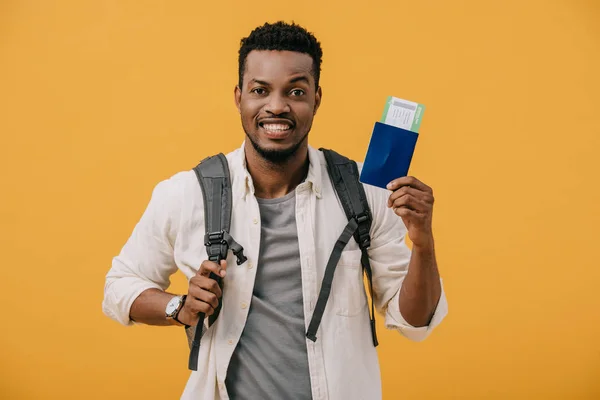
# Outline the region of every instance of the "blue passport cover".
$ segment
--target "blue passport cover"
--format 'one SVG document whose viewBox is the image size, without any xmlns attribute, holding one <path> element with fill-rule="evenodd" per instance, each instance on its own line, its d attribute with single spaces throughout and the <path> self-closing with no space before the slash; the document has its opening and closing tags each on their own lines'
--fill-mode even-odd
<svg viewBox="0 0 600 400">
<path fill-rule="evenodd" d="M 418 137 L 417 133 L 380 122 L 376 122 L 372 134 L 360 177 L 360 182 L 375 186 L 385 188 L 390 181 L 400 177 L 407 176 L 409 168 L 411 162 Z"/>
</svg>

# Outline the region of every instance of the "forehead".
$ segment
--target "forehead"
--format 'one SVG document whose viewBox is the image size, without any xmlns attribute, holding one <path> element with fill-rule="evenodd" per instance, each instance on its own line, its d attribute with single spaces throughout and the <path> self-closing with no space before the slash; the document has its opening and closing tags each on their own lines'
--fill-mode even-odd
<svg viewBox="0 0 600 400">
<path fill-rule="evenodd" d="M 290 51 L 258 50 L 253 50 L 247 55 L 244 76 L 246 82 L 252 79 L 275 81 L 281 79 L 285 79 L 293 75 L 305 74 L 309 75 L 309 79 L 314 79 L 312 76 L 313 62 L 312 57 L 308 54 Z"/>
</svg>

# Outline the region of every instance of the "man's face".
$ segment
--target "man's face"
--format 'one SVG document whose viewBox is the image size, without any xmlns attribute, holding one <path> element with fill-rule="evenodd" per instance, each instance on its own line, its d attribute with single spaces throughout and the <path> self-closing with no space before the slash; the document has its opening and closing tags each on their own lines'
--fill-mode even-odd
<svg viewBox="0 0 600 400">
<path fill-rule="evenodd" d="M 235 94 L 236 104 L 240 113 L 243 129 L 258 154 L 267 160 L 276 163 L 282 163 L 291 157 L 306 140 L 312 125 L 313 118 L 320 103 L 321 89 L 316 90 L 314 77 L 312 73 L 313 61 L 310 55 L 289 51 L 254 51 L 248 53 L 242 87 L 236 87 Z"/>
</svg>

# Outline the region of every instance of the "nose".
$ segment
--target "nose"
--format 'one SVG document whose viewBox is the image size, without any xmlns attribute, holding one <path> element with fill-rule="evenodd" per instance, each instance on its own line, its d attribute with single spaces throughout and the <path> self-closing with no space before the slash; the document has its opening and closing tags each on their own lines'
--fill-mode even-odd
<svg viewBox="0 0 600 400">
<path fill-rule="evenodd" d="M 284 97 L 279 94 L 273 93 L 269 98 L 267 103 L 265 109 L 268 113 L 275 115 L 279 115 L 281 114 L 290 112 L 289 104 Z"/>
</svg>

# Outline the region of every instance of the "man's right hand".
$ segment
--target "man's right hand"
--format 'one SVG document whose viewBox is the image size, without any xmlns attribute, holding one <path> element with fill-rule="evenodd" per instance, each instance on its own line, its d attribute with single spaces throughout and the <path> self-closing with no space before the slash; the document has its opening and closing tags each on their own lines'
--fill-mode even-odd
<svg viewBox="0 0 600 400">
<path fill-rule="evenodd" d="M 207 316 L 213 314 L 222 295 L 222 291 L 217 281 L 209 277 L 211 273 L 221 277 L 225 277 L 227 265 L 226 261 L 222 260 L 220 265 L 214 262 L 204 260 L 201 265 L 195 276 L 190 279 L 189 284 L 188 294 L 184 304 L 177 316 L 177 320 L 186 325 L 195 326 L 199 323 L 199 313 L 203 313 Z"/>
</svg>

